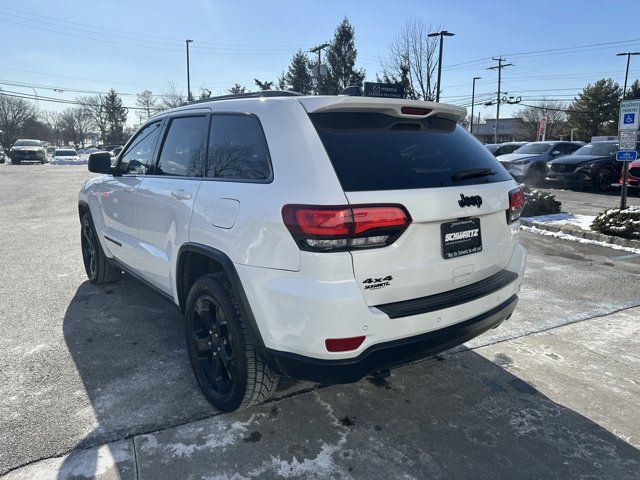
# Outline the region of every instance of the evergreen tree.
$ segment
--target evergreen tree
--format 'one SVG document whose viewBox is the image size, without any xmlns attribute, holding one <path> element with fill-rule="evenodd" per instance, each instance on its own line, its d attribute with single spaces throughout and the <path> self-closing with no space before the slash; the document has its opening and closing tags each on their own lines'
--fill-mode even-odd
<svg viewBox="0 0 640 480">
<path fill-rule="evenodd" d="M 228 91 L 231 94 L 241 94 L 246 92 L 246 88 L 237 83 L 232 87 L 228 89 Z"/>
<path fill-rule="evenodd" d="M 627 100 L 636 99 L 640 99 L 640 82 L 639 80 L 635 80 L 627 91 L 625 99 Z"/>
<path fill-rule="evenodd" d="M 110 144 L 120 144 L 124 142 L 124 127 L 127 117 L 128 110 L 123 106 L 122 101 L 114 89 L 110 89 L 104 98 L 103 107 L 107 121 L 106 142 Z"/>
<path fill-rule="evenodd" d="M 348 86 L 357 86 L 362 87 L 365 76 L 365 70 L 355 68 L 357 53 L 355 45 L 355 30 L 346 17 L 345 17 L 336 30 L 331 44 L 327 51 L 328 75 L 326 85 L 322 86 L 322 81 L 320 89 L 326 89 L 327 91 L 319 93 L 334 94 L 339 94 L 342 90 Z"/>
<path fill-rule="evenodd" d="M 259 79 L 255 78 L 254 77 L 254 81 L 261 91 L 272 90 L 272 87 L 274 82 L 272 81 L 260 81 Z"/>
<path fill-rule="evenodd" d="M 568 111 L 568 120 L 571 126 L 578 129 L 579 138 L 589 138 L 600 135 L 614 135 L 617 131 L 619 104 L 621 97 L 621 87 L 611 79 L 602 79 L 592 84 L 588 84 L 572 103 Z"/>
<path fill-rule="evenodd" d="M 313 78 L 309 59 L 306 54 L 300 50 L 293 55 L 287 72 L 282 74 L 284 75 L 278 81 L 282 80 L 282 89 L 289 89 L 302 94 L 311 94 L 313 90 Z"/>
</svg>

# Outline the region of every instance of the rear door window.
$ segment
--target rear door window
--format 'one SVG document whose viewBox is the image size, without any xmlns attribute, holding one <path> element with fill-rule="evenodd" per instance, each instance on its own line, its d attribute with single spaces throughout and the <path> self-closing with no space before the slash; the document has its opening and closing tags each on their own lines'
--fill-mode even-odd
<svg viewBox="0 0 640 480">
<path fill-rule="evenodd" d="M 166 136 L 164 140 L 155 174 L 162 175 L 182 176 L 191 177 L 200 176 L 202 162 L 204 158 L 205 151 L 206 135 L 208 126 L 207 117 L 203 115 L 201 116 L 178 117 L 171 119 Z"/>
<path fill-rule="evenodd" d="M 214 114 L 211 118 L 208 152 L 208 163 L 205 176 L 212 178 L 254 182 L 267 182 L 271 177 L 271 169 L 266 141 L 259 121 L 251 115 L 233 114 Z"/>
<path fill-rule="evenodd" d="M 454 121 L 437 117 L 415 120 L 395 117 L 380 113 L 318 113 L 309 115 L 319 135 L 344 190 L 351 191 L 396 190 L 441 187 L 488 183 L 511 180 L 511 176 L 489 151 Z M 459 172 L 475 170 L 490 170 L 490 175 L 460 179 Z"/>
</svg>

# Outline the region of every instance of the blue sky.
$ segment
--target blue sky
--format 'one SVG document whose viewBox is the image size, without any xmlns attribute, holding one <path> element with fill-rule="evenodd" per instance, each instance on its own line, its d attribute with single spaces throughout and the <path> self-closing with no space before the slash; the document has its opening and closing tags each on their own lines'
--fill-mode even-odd
<svg viewBox="0 0 640 480">
<path fill-rule="evenodd" d="M 82 93 L 69 90 L 105 91 L 112 87 L 122 94 L 126 105 L 134 105 L 136 93 L 146 88 L 158 94 L 171 80 L 184 89 L 186 84 L 184 38 L 192 38 L 191 59 L 191 82 L 194 93 L 203 86 L 219 94 L 236 82 L 254 89 L 253 78 L 272 81 L 286 68 L 293 53 L 331 39 L 336 26 L 346 14 L 355 27 L 359 66 L 366 69 L 368 79 L 373 80 L 392 40 L 409 18 L 417 18 L 455 33 L 455 37 L 445 39 L 442 101 L 468 105 L 473 75 L 483 77 L 476 87 L 479 99 L 492 97 L 496 89 L 496 72 L 485 69 L 494 63 L 488 57 L 502 55 L 515 66 L 504 69 L 503 90 L 532 102 L 543 97 L 564 100 L 572 98 L 586 83 L 608 76 L 622 84 L 624 73 L 624 58 L 614 56 L 619 51 L 640 50 L 640 32 L 637 28 L 640 2 L 624 0 L 609 4 L 599 1 L 542 1 L 532 2 L 496 1 L 413 1 L 393 2 L 332 0 L 287 2 L 221 1 L 114 0 L 106 1 L 58 0 L 54 1 L 4 0 L 0 5 L 0 88 L 33 95 L 35 87 L 37 96 L 71 100 Z M 632 59 L 630 80 L 640 77 L 640 56 Z M 69 105 L 39 101 L 40 108 L 61 110 Z M 620 23 L 626 18 L 637 19 L 631 29 Z M 560 52 L 522 53 L 581 46 Z M 495 108 L 480 107 L 481 114 L 491 115 Z M 513 113 L 516 107 L 507 107 L 505 114 Z"/>
</svg>

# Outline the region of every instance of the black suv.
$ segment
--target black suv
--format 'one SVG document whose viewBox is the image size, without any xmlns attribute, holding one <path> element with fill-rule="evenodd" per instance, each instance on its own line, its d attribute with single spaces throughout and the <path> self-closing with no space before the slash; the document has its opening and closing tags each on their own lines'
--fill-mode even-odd
<svg viewBox="0 0 640 480">
<path fill-rule="evenodd" d="M 549 162 L 549 169 L 547 180 L 556 182 L 563 186 L 584 187 L 591 187 L 603 192 L 610 189 L 612 183 L 616 182 L 620 174 L 622 163 L 615 160 L 615 156 L 618 149 L 618 141 L 608 141 L 589 144 L 580 148 L 574 153 Z"/>
</svg>

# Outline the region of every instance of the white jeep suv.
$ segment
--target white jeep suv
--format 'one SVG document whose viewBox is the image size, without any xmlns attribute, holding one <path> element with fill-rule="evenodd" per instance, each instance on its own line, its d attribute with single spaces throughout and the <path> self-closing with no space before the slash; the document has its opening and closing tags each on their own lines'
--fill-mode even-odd
<svg viewBox="0 0 640 480">
<path fill-rule="evenodd" d="M 95 283 L 114 282 L 124 271 L 165 295 L 184 312 L 188 353 L 196 377 L 206 397 L 220 410 L 234 410 L 264 401 L 274 391 L 279 374 L 328 384 L 354 382 L 366 375 L 429 356 L 469 340 L 509 318 L 516 306 L 526 255 L 518 240 L 518 219 L 525 200 L 522 191 L 501 164 L 456 122 L 466 113 L 462 108 L 432 102 L 351 96 L 303 96 L 289 92 L 263 92 L 210 99 L 163 112 L 142 125 L 123 150 L 113 168 L 108 153 L 94 153 L 89 160 L 89 171 L 106 174 L 87 181 L 78 195 L 83 259 L 89 279 Z"/>
</svg>

